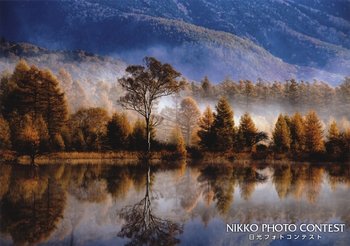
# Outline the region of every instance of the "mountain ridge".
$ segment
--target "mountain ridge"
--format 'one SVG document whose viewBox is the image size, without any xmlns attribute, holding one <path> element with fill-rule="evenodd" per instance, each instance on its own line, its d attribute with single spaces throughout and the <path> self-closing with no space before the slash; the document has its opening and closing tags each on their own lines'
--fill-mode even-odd
<svg viewBox="0 0 350 246">
<path fill-rule="evenodd" d="M 283 57 L 273 55 L 270 50 L 265 49 L 244 35 L 240 36 L 220 30 L 220 25 L 215 29 L 208 29 L 204 23 L 200 26 L 191 23 L 188 18 L 181 18 L 180 14 L 177 19 L 169 13 L 167 18 L 161 17 L 168 14 L 162 9 L 156 12 L 156 16 L 149 16 L 147 11 L 140 11 L 136 8 L 132 10 L 119 7 L 129 1 L 118 1 L 118 3 L 107 1 L 80 0 L 69 2 L 1 3 L 8 11 L 2 15 L 1 19 L 4 26 L 13 26 L 16 32 L 2 28 L 0 35 L 15 41 L 25 41 L 52 49 L 59 49 L 72 50 L 79 49 L 98 54 L 118 57 L 129 63 L 140 63 L 144 56 L 156 56 L 162 61 L 171 63 L 191 79 L 199 80 L 207 74 L 213 81 L 220 81 L 227 77 L 231 77 L 236 80 L 243 79 L 256 80 L 260 78 L 268 80 L 283 80 L 293 78 L 308 80 L 319 79 L 335 84 L 340 82 L 348 73 L 343 72 L 349 67 L 350 53 L 347 48 L 315 39 L 307 35 L 303 37 L 308 45 L 312 41 L 314 46 L 322 46 L 322 55 L 327 61 L 322 68 L 316 63 L 311 63 L 307 66 L 298 64 L 290 64 L 284 61 Z M 178 4 L 184 13 L 191 14 L 188 10 L 188 1 L 169 1 Z M 140 1 L 132 1 L 141 8 L 144 4 L 151 6 L 159 1 Z M 37 17 L 36 15 L 40 10 L 49 13 L 45 16 Z M 198 0 L 193 2 L 209 3 L 203 0 Z M 220 4 L 226 2 L 219 0 Z M 169 2 L 165 1 L 162 6 Z"/>
</svg>

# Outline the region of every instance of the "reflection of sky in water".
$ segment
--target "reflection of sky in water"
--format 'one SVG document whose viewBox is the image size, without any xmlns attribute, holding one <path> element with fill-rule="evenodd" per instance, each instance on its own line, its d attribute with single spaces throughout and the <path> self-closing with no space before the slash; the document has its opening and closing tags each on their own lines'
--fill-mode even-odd
<svg viewBox="0 0 350 246">
<path fill-rule="evenodd" d="M 211 174 L 215 171 L 209 170 L 206 174 L 202 168 L 186 168 L 153 172 L 151 184 L 151 205 L 152 213 L 161 218 L 184 225 L 183 233 L 178 236 L 182 245 L 349 245 L 350 241 L 349 229 L 346 233 L 308 233 L 322 236 L 322 240 L 274 240 L 250 241 L 248 237 L 249 233 L 226 233 L 226 223 L 326 223 L 349 222 L 350 216 L 350 209 L 348 203 L 350 193 L 349 186 L 349 169 L 346 176 L 330 180 L 328 171 L 320 167 L 313 168 L 307 167 L 296 170 L 292 167 L 280 169 L 278 173 L 272 168 L 257 169 L 236 167 L 218 171 L 217 176 Z M 140 177 L 127 177 L 121 181 L 135 179 L 133 183 L 125 188 L 123 196 L 114 196 L 108 191 L 111 180 L 104 179 L 106 175 L 112 171 L 101 172 L 95 177 L 93 182 L 81 183 L 77 185 L 74 180 L 66 180 L 64 184 L 57 181 L 67 195 L 62 218 L 58 220 L 56 227 L 42 243 L 49 245 L 124 245 L 128 240 L 117 236 L 125 221 L 119 217 L 119 213 L 125 206 L 134 204 L 140 201 L 145 196 L 145 189 L 137 186 L 136 181 Z M 0 245 L 11 245 L 11 237 L 2 227 L 0 237 Z M 96 200 L 92 201 L 88 200 L 90 192 L 97 192 Z M 86 191 L 89 186 L 94 186 L 94 190 Z M 119 173 L 119 169 L 111 172 Z"/>
</svg>

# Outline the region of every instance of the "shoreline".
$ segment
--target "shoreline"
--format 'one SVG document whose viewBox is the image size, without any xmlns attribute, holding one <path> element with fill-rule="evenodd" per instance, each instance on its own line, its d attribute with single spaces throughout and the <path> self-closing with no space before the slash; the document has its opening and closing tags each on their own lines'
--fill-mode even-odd
<svg viewBox="0 0 350 246">
<path fill-rule="evenodd" d="M 235 163 L 242 164 L 248 164 L 252 163 L 261 164 L 283 164 L 287 163 L 294 164 L 302 163 L 323 164 L 328 164 L 339 163 L 350 164 L 350 160 L 323 160 L 305 159 L 295 160 L 284 157 L 285 158 L 271 158 L 271 155 L 266 158 L 252 158 L 254 157 L 253 153 L 226 153 L 204 152 L 200 158 L 199 158 L 188 153 L 186 157 L 180 157 L 175 155 L 175 152 L 165 151 L 153 151 L 150 163 L 152 165 L 160 165 L 163 163 L 187 163 L 195 166 L 203 164 L 208 165 L 212 164 L 217 165 L 217 164 L 228 165 Z M 136 165 L 143 161 L 140 157 L 144 153 L 140 151 L 104 151 L 102 152 L 57 152 L 39 155 L 35 159 L 35 164 L 38 165 L 63 164 L 80 165 L 78 164 L 92 164 L 96 165 L 100 164 L 105 165 Z M 21 156 L 17 158 L 14 152 L 4 152 L 0 154 L 0 163 L 9 163 L 23 165 L 30 165 L 30 160 L 29 156 Z"/>
</svg>

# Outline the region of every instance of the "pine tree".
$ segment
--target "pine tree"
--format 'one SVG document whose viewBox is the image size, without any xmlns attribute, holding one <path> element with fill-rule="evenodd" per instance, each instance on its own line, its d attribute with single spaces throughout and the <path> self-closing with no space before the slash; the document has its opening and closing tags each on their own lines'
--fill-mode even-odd
<svg viewBox="0 0 350 246">
<path fill-rule="evenodd" d="M 199 129 L 197 133 L 197 134 L 199 138 L 199 144 L 202 148 L 206 149 L 210 149 L 212 148 L 213 140 L 212 126 L 214 121 L 214 116 L 210 106 L 207 106 L 199 122 Z"/>
<path fill-rule="evenodd" d="M 115 113 L 112 117 L 112 119 L 108 122 L 107 127 L 107 136 L 109 144 L 110 145 L 112 149 L 122 149 L 127 147 L 128 145 L 128 138 L 131 131 L 131 127 L 128 121 L 126 114 L 121 114 Z"/>
<path fill-rule="evenodd" d="M 290 135 L 290 131 L 286 122 L 285 117 L 281 114 L 280 114 L 276 123 L 275 126 L 273 133 L 273 137 L 274 147 L 275 147 L 277 151 L 284 152 L 288 151 L 290 150 L 291 140 Z"/>
<path fill-rule="evenodd" d="M 311 111 L 306 115 L 305 126 L 305 136 L 306 142 L 305 140 L 306 147 L 306 151 L 309 153 L 316 153 L 324 151 L 324 145 L 323 134 L 322 125 L 315 111 Z"/>
<path fill-rule="evenodd" d="M 245 113 L 241 118 L 238 130 L 237 138 L 237 144 L 239 149 L 248 148 L 251 150 L 251 148 L 256 142 L 256 137 L 258 133 L 258 130 L 255 125 L 249 113 Z"/>
<path fill-rule="evenodd" d="M 212 130 L 213 128 L 214 146 L 214 150 L 221 151 L 225 151 L 231 149 L 233 145 L 234 135 L 234 128 L 233 111 L 226 98 L 220 98 L 216 107 L 216 113 L 214 116 L 214 120 Z"/>
<path fill-rule="evenodd" d="M 300 113 L 297 112 L 292 116 L 290 125 L 291 137 L 291 148 L 293 152 L 297 153 L 301 153 L 304 151 L 305 147 L 305 124 L 303 119 Z"/>
</svg>

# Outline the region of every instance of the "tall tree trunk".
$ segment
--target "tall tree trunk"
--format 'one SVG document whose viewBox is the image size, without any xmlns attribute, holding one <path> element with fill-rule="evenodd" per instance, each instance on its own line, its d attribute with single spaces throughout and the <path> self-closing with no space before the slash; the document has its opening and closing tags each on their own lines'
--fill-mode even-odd
<svg viewBox="0 0 350 246">
<path fill-rule="evenodd" d="M 151 134 L 150 130 L 151 132 L 150 125 L 150 118 L 148 117 L 146 117 L 146 127 L 147 143 L 147 152 L 148 156 L 150 156 L 151 148 Z"/>
</svg>

